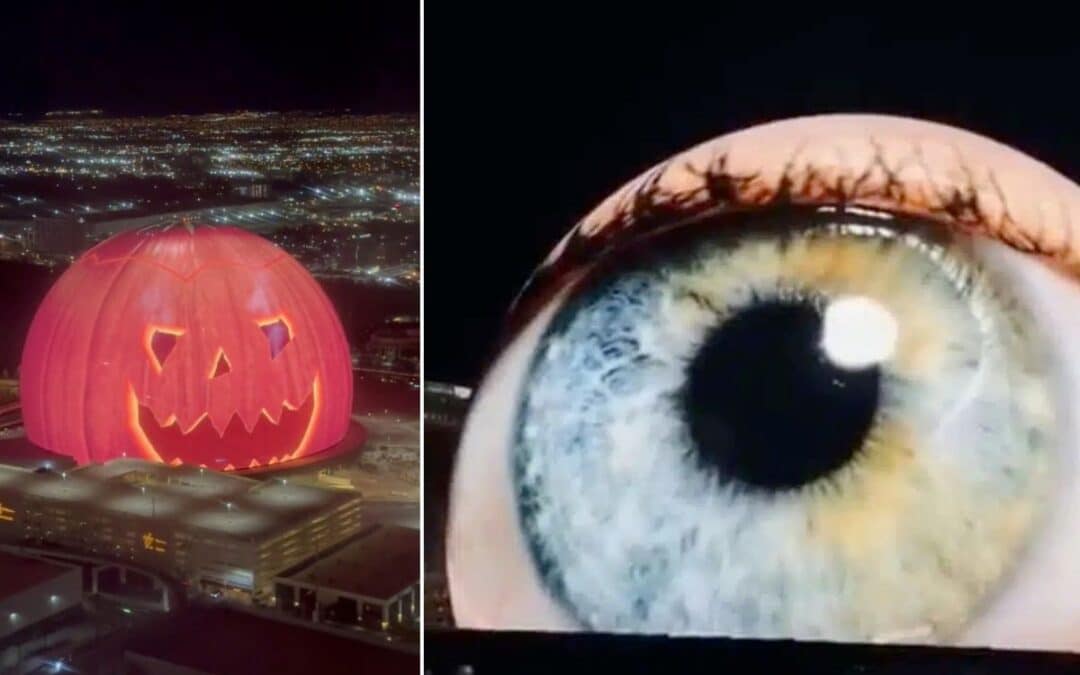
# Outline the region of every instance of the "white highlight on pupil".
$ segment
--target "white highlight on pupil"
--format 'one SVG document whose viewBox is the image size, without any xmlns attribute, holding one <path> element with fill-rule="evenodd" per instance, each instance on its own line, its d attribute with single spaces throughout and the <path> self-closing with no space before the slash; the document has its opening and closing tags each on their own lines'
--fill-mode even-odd
<svg viewBox="0 0 1080 675">
<path fill-rule="evenodd" d="M 847 369 L 861 369 L 888 361 L 896 352 L 899 334 L 898 322 L 893 313 L 879 302 L 869 297 L 856 295 L 839 297 L 829 303 L 824 313 L 822 349 L 831 361 L 839 367 Z"/>
</svg>

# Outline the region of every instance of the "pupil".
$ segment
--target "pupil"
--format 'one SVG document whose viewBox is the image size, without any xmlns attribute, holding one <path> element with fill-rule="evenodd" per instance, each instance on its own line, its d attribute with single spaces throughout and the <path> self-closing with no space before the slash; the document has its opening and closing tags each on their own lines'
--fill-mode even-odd
<svg viewBox="0 0 1080 675">
<path fill-rule="evenodd" d="M 762 488 L 777 490 L 805 485 L 843 466 L 858 451 L 872 426 L 879 401 L 880 371 L 876 366 L 852 371 L 835 366 L 820 348 L 823 321 L 820 312 L 810 304 L 788 301 L 767 301 L 747 308 L 715 327 L 689 365 L 681 402 L 702 465 L 717 468 L 722 479 Z"/>
</svg>

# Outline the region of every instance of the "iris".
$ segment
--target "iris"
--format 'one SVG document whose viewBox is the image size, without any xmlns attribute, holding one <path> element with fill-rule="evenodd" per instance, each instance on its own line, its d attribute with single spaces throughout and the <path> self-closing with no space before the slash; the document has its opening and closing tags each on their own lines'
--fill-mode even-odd
<svg viewBox="0 0 1080 675">
<path fill-rule="evenodd" d="M 598 630 L 866 640 L 897 631 L 922 631 L 938 638 L 956 634 L 1011 564 L 1041 515 L 1053 458 L 1051 384 L 1040 355 L 1045 351 L 1026 311 L 984 267 L 963 239 L 936 240 L 914 225 L 844 215 L 796 221 L 773 214 L 731 236 L 719 221 L 670 246 L 661 236 L 614 267 L 599 269 L 558 311 L 541 340 L 523 386 L 511 453 L 519 516 L 533 560 L 548 591 L 584 626 Z"/>
</svg>

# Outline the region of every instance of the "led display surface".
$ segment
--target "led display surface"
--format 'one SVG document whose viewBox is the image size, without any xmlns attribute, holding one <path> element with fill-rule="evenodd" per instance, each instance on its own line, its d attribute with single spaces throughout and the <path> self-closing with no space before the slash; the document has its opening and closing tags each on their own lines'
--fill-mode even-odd
<svg viewBox="0 0 1080 675">
<path fill-rule="evenodd" d="M 235 228 L 185 224 L 120 233 L 86 252 L 60 278 L 37 310 L 23 351 L 20 384 L 26 432 L 31 441 L 50 450 L 70 455 L 82 463 L 129 455 L 172 464 L 194 464 L 222 470 L 254 468 L 315 454 L 341 441 L 348 427 L 352 400 L 352 381 L 348 348 L 342 326 L 328 298 L 309 273 L 287 253 L 257 235 Z"/>
</svg>

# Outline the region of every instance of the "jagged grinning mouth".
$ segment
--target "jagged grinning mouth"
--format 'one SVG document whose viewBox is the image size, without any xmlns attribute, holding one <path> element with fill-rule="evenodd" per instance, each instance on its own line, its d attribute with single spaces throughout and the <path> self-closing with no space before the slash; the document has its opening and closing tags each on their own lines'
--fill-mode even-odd
<svg viewBox="0 0 1080 675">
<path fill-rule="evenodd" d="M 321 408 L 321 394 L 319 378 L 315 377 L 310 392 L 297 405 L 284 400 L 279 419 L 275 421 L 264 408 L 249 431 L 238 414 L 234 413 L 223 431 L 218 433 L 206 412 L 183 430 L 174 414 L 159 423 L 150 408 L 141 402 L 132 385 L 128 385 L 128 403 L 129 426 L 136 443 L 146 457 L 155 461 L 173 464 L 190 463 L 221 470 L 245 469 L 295 459 L 305 454 Z"/>
</svg>

